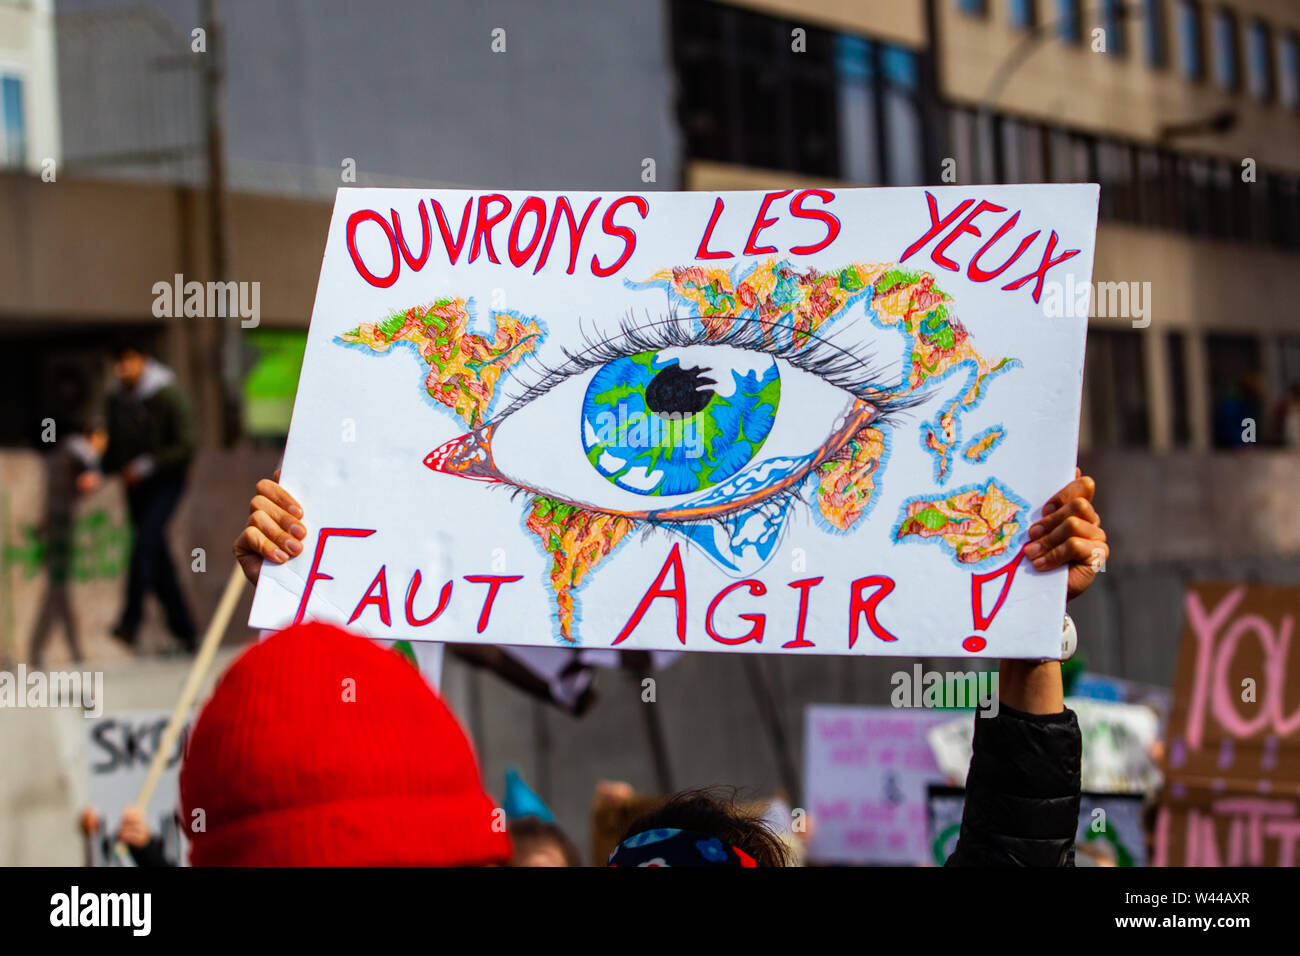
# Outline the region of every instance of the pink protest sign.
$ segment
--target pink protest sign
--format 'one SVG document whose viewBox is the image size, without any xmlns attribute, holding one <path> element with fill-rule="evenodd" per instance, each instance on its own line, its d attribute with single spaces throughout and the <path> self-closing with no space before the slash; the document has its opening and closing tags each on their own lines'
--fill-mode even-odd
<svg viewBox="0 0 1300 956">
<path fill-rule="evenodd" d="M 812 823 L 809 857 L 813 862 L 919 864 L 927 860 L 927 826 L 926 805 L 928 785 L 948 782 L 936 762 L 927 739 L 928 729 L 953 717 L 951 711 L 907 710 L 882 707 L 811 706 L 805 713 L 805 799 Z"/>
<path fill-rule="evenodd" d="M 1300 589 L 1223 584 L 1199 584 L 1188 590 L 1185 606 L 1185 628 L 1175 684 L 1175 698 L 1167 736 L 1167 786 L 1157 820 L 1155 862 L 1159 865 L 1295 865 L 1300 854 L 1300 655 L 1291 653 L 1291 640 L 1300 611 Z"/>
</svg>

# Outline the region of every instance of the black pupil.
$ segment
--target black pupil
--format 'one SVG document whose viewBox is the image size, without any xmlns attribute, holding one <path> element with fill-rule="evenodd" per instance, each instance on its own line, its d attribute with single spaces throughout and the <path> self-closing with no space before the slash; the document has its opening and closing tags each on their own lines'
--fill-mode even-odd
<svg viewBox="0 0 1300 956">
<path fill-rule="evenodd" d="M 712 370 L 699 368 L 683 369 L 679 364 L 675 363 L 660 371 L 646 388 L 645 400 L 651 411 L 663 417 L 693 415 L 704 410 L 713 397 L 714 391 L 700 386 L 714 386 L 716 381 L 702 377 Z"/>
</svg>

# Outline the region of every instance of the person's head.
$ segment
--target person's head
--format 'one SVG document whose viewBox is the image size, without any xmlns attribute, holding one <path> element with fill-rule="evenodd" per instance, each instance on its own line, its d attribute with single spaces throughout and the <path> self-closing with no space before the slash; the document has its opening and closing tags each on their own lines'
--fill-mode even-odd
<svg viewBox="0 0 1300 956">
<path fill-rule="evenodd" d="M 556 824 L 543 821 L 536 817 L 530 816 L 517 820 L 510 821 L 508 829 L 513 851 L 510 863 L 511 867 L 579 867 L 583 865 L 580 853 L 572 842 Z"/>
<path fill-rule="evenodd" d="M 113 349 L 113 370 L 121 384 L 127 388 L 133 388 L 142 375 L 148 359 L 148 351 L 138 340 L 128 338 L 120 340 Z"/>
<path fill-rule="evenodd" d="M 629 825 L 608 862 L 608 866 L 747 866 L 784 867 L 790 865 L 789 849 L 777 834 L 755 813 L 746 810 L 738 804 L 734 790 L 708 788 L 679 792 L 658 808 L 642 816 Z"/>
<path fill-rule="evenodd" d="M 104 423 L 97 419 L 92 419 L 85 424 L 82 433 L 96 454 L 103 455 L 108 445 L 108 434 Z"/>
<path fill-rule="evenodd" d="M 326 624 L 311 623 L 282 630 L 243 653 L 223 676 L 192 730 L 180 776 L 181 801 L 194 865 L 494 865 L 510 859 L 510 842 L 491 798 L 484 792 L 470 743 L 451 712 L 407 659 L 370 641 Z"/>
</svg>

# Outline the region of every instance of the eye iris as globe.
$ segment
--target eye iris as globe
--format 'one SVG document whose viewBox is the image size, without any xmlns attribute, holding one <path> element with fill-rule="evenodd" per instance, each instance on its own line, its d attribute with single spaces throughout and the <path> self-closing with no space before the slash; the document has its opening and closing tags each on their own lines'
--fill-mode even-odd
<svg viewBox="0 0 1300 956">
<path fill-rule="evenodd" d="M 773 427 L 780 401 L 780 375 L 774 358 L 758 353 L 718 347 L 702 346 L 682 349 L 646 351 L 610 361 L 594 374 L 583 399 L 582 420 L 583 445 L 592 466 L 605 478 L 622 489 L 643 495 L 661 496 L 682 495 L 704 490 L 735 475 L 755 458 Z"/>
</svg>

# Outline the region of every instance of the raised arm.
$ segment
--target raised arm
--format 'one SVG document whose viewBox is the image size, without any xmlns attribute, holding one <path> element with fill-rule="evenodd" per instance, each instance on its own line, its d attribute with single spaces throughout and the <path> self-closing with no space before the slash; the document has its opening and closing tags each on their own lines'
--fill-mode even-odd
<svg viewBox="0 0 1300 956">
<path fill-rule="evenodd" d="M 972 760 L 966 784 L 966 799 L 959 841 L 946 864 L 952 866 L 1073 866 L 1080 796 L 1081 737 L 1075 713 L 1065 708 L 1060 661 L 1003 660 L 999 670 L 999 710 L 996 717 L 976 716 Z M 1030 528 L 1026 555 L 1040 571 L 1069 565 L 1068 600 L 1084 592 L 1104 566 L 1109 546 L 1092 502 L 1096 483 L 1076 470 L 1076 479 L 1045 503 L 1043 518 Z"/>
</svg>

